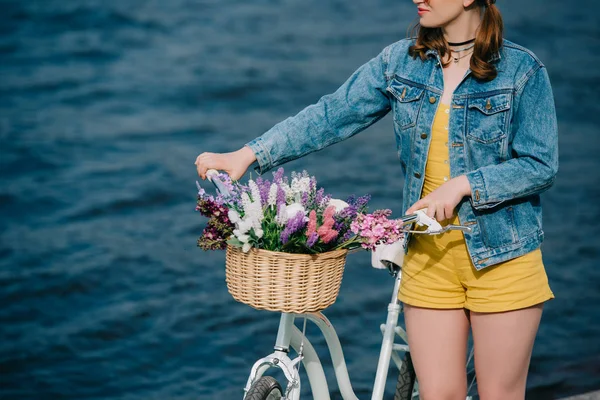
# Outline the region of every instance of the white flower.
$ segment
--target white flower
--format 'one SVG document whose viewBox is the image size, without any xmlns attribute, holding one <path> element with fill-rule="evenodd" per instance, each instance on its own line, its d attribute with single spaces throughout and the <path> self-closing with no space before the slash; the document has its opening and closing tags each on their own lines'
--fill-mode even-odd
<svg viewBox="0 0 600 400">
<path fill-rule="evenodd" d="M 252 222 L 251 220 L 246 218 L 247 219 L 242 219 L 237 223 L 238 231 L 241 234 L 246 234 L 252 227 Z M 236 236 L 238 236 L 237 233 Z"/>
<path fill-rule="evenodd" d="M 242 247 L 242 251 L 245 253 L 247 253 L 251 248 L 252 247 L 250 243 L 245 243 Z"/>
<path fill-rule="evenodd" d="M 287 222 L 288 218 L 286 212 L 286 207 L 288 207 L 284 204 L 280 204 L 276 218 L 276 222 L 281 226 L 285 225 Z"/>
<path fill-rule="evenodd" d="M 291 188 L 295 195 L 296 194 L 301 194 L 306 192 L 306 193 L 310 192 L 311 187 L 310 182 L 310 178 L 308 177 L 303 177 L 297 178 L 297 177 L 292 179 L 292 181 Z"/>
<path fill-rule="evenodd" d="M 251 191 L 252 199 L 253 202 L 258 204 L 260 208 L 261 206 L 262 208 L 261 200 L 260 191 L 257 185 L 253 180 L 249 180 L 248 185 Z"/>
<path fill-rule="evenodd" d="M 242 235 L 237 236 L 236 234 L 237 239 L 244 244 L 249 242 L 250 238 L 250 236 L 246 234 Z"/>
<path fill-rule="evenodd" d="M 264 234 L 264 230 L 263 232 L 262 228 L 258 228 L 257 230 L 255 227 L 254 232 L 258 239 L 262 238 Z"/>
<path fill-rule="evenodd" d="M 241 197 L 243 209 L 244 211 L 244 215 L 248 215 L 251 211 L 252 206 L 252 202 L 247 192 L 243 192 Z"/>
<path fill-rule="evenodd" d="M 285 212 L 287 220 L 291 219 L 291 218 L 295 217 L 298 212 L 302 212 L 305 216 L 307 213 L 304 207 L 299 203 L 294 203 L 289 205 L 285 208 Z"/>
<path fill-rule="evenodd" d="M 338 199 L 331 199 L 327 205 L 328 207 L 333 205 L 335 208 L 335 212 L 338 213 L 344 209 L 349 206 L 349 204 L 342 200 Z"/>
<path fill-rule="evenodd" d="M 244 220 L 249 226 L 246 231 L 253 227 L 258 230 L 261 226 L 261 223 L 264 218 L 264 215 L 259 201 L 251 201 L 248 194 L 245 191 L 242 195 L 242 202 L 244 210 Z M 240 222 L 240 230 L 243 230 Z"/>
<path fill-rule="evenodd" d="M 249 216 L 247 216 L 251 219 L 252 227 L 253 227 L 255 231 L 261 228 L 261 223 L 264 218 L 263 210 L 258 202 L 253 202 L 251 212 Z"/>
<path fill-rule="evenodd" d="M 268 198 L 268 204 L 269 206 L 273 206 L 276 204 L 277 198 L 277 194 L 278 188 L 277 184 L 273 183 L 272 183 L 270 187 Z"/>
<path fill-rule="evenodd" d="M 228 214 L 228 216 L 231 222 L 235 224 L 236 223 L 239 221 L 240 221 L 240 216 L 238 212 L 232 209 L 229 209 Z"/>
</svg>

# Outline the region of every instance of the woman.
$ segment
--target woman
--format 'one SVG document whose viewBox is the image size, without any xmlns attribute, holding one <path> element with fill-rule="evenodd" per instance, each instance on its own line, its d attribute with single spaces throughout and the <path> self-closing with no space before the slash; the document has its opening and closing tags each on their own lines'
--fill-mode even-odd
<svg viewBox="0 0 600 400">
<path fill-rule="evenodd" d="M 355 135 L 392 111 L 401 167 L 405 177 L 403 208 L 407 214 L 426 207 L 428 215 L 446 223 L 459 223 L 472 227 L 470 234 L 453 230 L 438 236 L 414 235 L 408 240 L 399 299 L 404 303 L 410 348 L 423 399 L 464 399 L 466 394 L 465 357 L 469 327 L 473 332 L 478 390 L 482 399 L 523 399 L 530 357 L 544 302 L 554 297 L 549 287 L 540 251 L 543 234 L 539 194 L 552 185 L 558 168 L 557 125 L 553 97 L 546 68 L 530 51 L 502 38 L 502 20 L 494 0 L 414 0 L 420 17 L 416 38 L 401 40 L 385 48 L 379 55 L 360 67 L 338 90 L 277 125 L 236 152 L 223 154 L 203 153 L 196 160 L 198 174 L 204 179 L 208 168 L 224 170 L 237 180 L 255 160 L 260 174 L 276 166 Z"/>
</svg>

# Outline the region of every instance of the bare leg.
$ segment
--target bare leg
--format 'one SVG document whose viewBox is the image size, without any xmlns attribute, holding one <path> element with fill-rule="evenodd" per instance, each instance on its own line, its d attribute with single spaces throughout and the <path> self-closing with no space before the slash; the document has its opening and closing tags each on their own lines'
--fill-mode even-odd
<svg viewBox="0 0 600 400">
<path fill-rule="evenodd" d="M 422 400 L 464 400 L 466 396 L 467 385 L 465 368 L 466 360 L 466 351 L 469 328 L 469 322 L 464 309 L 450 309 L 446 310 L 415 307 L 405 304 L 405 316 L 410 350 L 418 381 Z"/>
<path fill-rule="evenodd" d="M 513 311 L 494 313 L 483 313 L 471 312 L 471 321 L 474 343 L 474 356 L 478 390 L 481 400 L 487 400 L 501 399 L 506 400 L 521 400 L 525 398 L 526 380 L 534 341 L 542 314 L 543 303 L 531 307 Z"/>
</svg>

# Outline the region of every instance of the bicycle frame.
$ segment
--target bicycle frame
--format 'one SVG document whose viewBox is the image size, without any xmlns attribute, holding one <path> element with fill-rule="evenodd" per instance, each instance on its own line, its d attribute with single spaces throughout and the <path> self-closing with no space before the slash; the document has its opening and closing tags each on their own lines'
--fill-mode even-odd
<svg viewBox="0 0 600 400">
<path fill-rule="evenodd" d="M 338 386 L 344 400 L 358 400 L 352 388 L 339 338 L 333 326 L 322 312 L 302 314 L 292 314 L 282 313 L 279 326 L 276 342 L 273 353 L 257 361 L 253 366 L 245 388 L 246 393 L 254 381 L 262 376 L 268 369 L 273 367 L 281 369 L 285 375 L 288 382 L 285 392 L 285 400 L 298 400 L 300 396 L 300 377 L 296 365 L 301 361 L 305 367 L 314 400 L 330 400 L 330 395 L 324 371 L 317 353 L 306 336 L 293 324 L 296 317 L 305 318 L 317 325 L 324 337 L 331 356 Z M 399 315 L 403 308 L 397 297 L 401 277 L 401 271 L 395 274 L 395 284 L 391 302 L 389 303 L 386 323 L 381 325 L 383 337 L 371 400 L 383 400 L 386 380 L 391 359 L 400 370 L 402 362 L 397 352 L 408 350 L 408 346 L 404 344 L 394 344 L 395 335 L 399 335 L 406 344 L 407 339 L 406 332 L 397 324 Z M 292 361 L 288 356 L 290 345 L 299 355 Z"/>
<path fill-rule="evenodd" d="M 352 388 L 339 338 L 332 324 L 320 311 L 315 313 L 297 314 L 282 313 L 275 345 L 273 353 L 257 361 L 253 366 L 244 391 L 245 395 L 255 380 L 261 377 L 270 368 L 281 368 L 288 382 L 284 395 L 285 400 L 299 400 L 301 384 L 298 365 L 301 361 L 306 370 L 314 400 L 331 400 L 324 371 L 316 351 L 306 336 L 293 324 L 296 317 L 306 318 L 318 326 L 326 341 L 332 360 L 338 386 L 344 400 L 358 400 Z M 402 361 L 398 353 L 409 351 L 406 331 L 398 323 L 399 314 L 402 310 L 402 305 L 397 297 L 402 275 L 400 267 L 390 260 L 381 259 L 382 263 L 396 279 L 385 323 L 380 326 L 383 336 L 371 400 L 383 400 L 390 360 L 394 361 L 399 371 L 402 366 Z M 447 225 L 443 227 L 434 219 L 428 216 L 423 209 L 397 219 L 405 226 L 414 224 L 428 227 L 423 231 L 404 230 L 406 233 L 437 234 L 453 229 L 470 232 L 471 228 L 459 225 Z M 206 174 L 222 195 L 228 196 L 229 192 L 224 184 L 216 177 L 217 171 L 209 170 Z M 293 361 L 288 357 L 290 346 L 299 354 Z M 395 344 L 395 338 L 397 334 L 406 344 Z M 406 235 L 403 242 L 405 248 L 410 235 Z M 474 355 L 472 350 L 469 359 Z"/>
</svg>

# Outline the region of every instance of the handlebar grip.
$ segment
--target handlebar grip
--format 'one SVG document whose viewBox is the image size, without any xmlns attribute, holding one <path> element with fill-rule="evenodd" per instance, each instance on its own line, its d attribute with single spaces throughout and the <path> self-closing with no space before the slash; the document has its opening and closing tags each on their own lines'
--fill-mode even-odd
<svg viewBox="0 0 600 400">
<path fill-rule="evenodd" d="M 218 176 L 219 172 L 214 169 L 210 169 L 206 171 L 206 176 L 209 181 L 213 183 L 217 191 L 224 197 L 229 197 L 231 194 L 229 190 L 225 184 L 220 180 Z"/>
<path fill-rule="evenodd" d="M 219 172 L 215 169 L 210 169 L 206 171 L 206 175 L 207 179 L 212 182 L 212 178 L 216 176 L 218 173 Z"/>
</svg>

